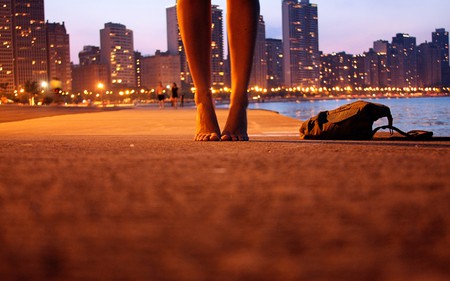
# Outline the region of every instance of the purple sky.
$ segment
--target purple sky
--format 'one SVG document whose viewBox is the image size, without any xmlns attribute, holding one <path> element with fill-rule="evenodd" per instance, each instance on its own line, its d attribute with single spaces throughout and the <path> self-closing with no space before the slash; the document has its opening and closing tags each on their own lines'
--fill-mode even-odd
<svg viewBox="0 0 450 281">
<path fill-rule="evenodd" d="M 372 47 L 373 41 L 381 39 L 390 41 L 398 33 L 407 33 L 416 37 L 418 44 L 427 41 L 431 41 L 431 33 L 437 28 L 450 29 L 450 0 L 315 0 L 310 2 L 318 4 L 319 14 L 319 39 L 320 49 L 326 53 L 345 51 L 352 54 L 360 54 Z M 45 0 L 46 12 L 46 19 L 51 22 L 65 22 L 71 41 L 71 59 L 78 64 L 78 52 L 86 45 L 99 45 L 99 30 L 103 28 L 105 22 L 121 23 L 134 31 L 134 39 L 135 49 L 146 55 L 153 55 L 157 49 L 164 51 L 167 49 L 165 8 L 174 5 L 175 0 L 131 0 L 127 1 L 119 0 Z M 281 0 L 261 0 L 261 14 L 265 17 L 267 38 L 281 38 Z M 219 5 L 225 10 L 225 0 L 215 0 L 211 3 Z"/>
</svg>

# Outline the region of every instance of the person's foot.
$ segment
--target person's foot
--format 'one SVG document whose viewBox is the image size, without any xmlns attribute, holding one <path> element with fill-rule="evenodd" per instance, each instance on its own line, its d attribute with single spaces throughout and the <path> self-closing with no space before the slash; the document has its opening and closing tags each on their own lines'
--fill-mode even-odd
<svg viewBox="0 0 450 281">
<path fill-rule="evenodd" d="M 214 106 L 211 101 L 204 103 L 197 103 L 197 115 L 196 119 L 197 125 L 195 139 L 195 141 L 220 141 L 220 131 L 217 119 L 215 112 Z"/>
<path fill-rule="evenodd" d="M 236 106 L 231 105 L 227 121 L 224 129 L 221 136 L 221 141 L 248 141 L 249 139 L 247 131 L 247 104 L 243 103 Z"/>
</svg>

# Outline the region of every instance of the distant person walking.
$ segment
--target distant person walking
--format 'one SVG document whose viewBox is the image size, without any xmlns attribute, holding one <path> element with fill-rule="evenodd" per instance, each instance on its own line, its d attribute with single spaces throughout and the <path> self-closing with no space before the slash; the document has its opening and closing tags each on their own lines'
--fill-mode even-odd
<svg viewBox="0 0 450 281">
<path fill-rule="evenodd" d="M 257 25 L 260 12 L 260 5 L 258 0 L 227 0 L 227 21 L 231 68 L 232 92 L 230 98 L 230 106 L 228 119 L 221 134 L 211 94 L 211 27 L 212 23 L 211 14 L 211 0 L 178 0 L 177 10 L 181 34 L 189 64 L 196 91 L 195 98 L 197 109 L 197 119 L 195 141 L 248 141 L 247 125 L 248 87 L 252 64 L 257 31 Z"/>
<path fill-rule="evenodd" d="M 172 102 L 172 106 L 174 106 L 176 110 L 178 107 L 178 88 L 176 83 L 174 82 L 172 85 L 171 91 L 172 97 L 171 95 Z"/>
<path fill-rule="evenodd" d="M 159 82 L 159 83 L 156 89 L 157 98 L 159 103 L 159 107 L 160 109 L 164 109 L 164 102 L 165 98 L 164 91 L 165 93 L 164 88 L 161 81 Z"/>
</svg>

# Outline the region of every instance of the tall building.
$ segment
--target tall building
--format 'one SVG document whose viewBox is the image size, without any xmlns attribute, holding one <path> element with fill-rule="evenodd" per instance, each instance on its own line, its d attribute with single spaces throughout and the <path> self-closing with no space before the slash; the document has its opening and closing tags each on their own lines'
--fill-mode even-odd
<svg viewBox="0 0 450 281">
<path fill-rule="evenodd" d="M 367 86 L 366 85 L 368 74 L 366 64 L 366 55 L 364 54 L 362 55 L 355 55 L 351 56 L 351 67 L 350 71 L 349 76 L 350 83 L 353 88 L 363 87 Z"/>
<path fill-rule="evenodd" d="M 319 87 L 320 65 L 320 58 L 318 28 L 318 8 L 316 4 L 310 4 L 310 0 L 283 0 L 282 5 L 283 31 L 284 71 L 284 78 L 286 87 Z"/>
<path fill-rule="evenodd" d="M 417 53 L 416 38 L 406 34 L 399 33 L 393 38 L 390 50 L 390 54 L 391 76 L 391 80 L 392 86 L 397 87 L 418 87 L 417 62 Z"/>
<path fill-rule="evenodd" d="M 379 53 L 374 50 L 376 49 L 371 49 L 363 55 L 365 55 L 365 62 L 364 67 L 367 74 L 366 78 L 365 76 L 364 86 L 373 87 L 380 87 L 380 57 Z"/>
<path fill-rule="evenodd" d="M 211 49 L 211 75 L 212 87 L 217 88 L 223 87 L 225 83 L 224 49 L 223 14 L 223 10 L 216 5 L 212 5 L 212 15 L 211 36 L 212 40 Z M 181 83 L 183 90 L 189 90 L 193 85 L 192 78 L 189 71 L 188 63 L 181 38 L 179 30 L 178 20 L 175 6 L 166 9 L 167 23 L 167 29 L 168 51 L 171 55 L 179 55 L 180 59 L 181 77 Z"/>
<path fill-rule="evenodd" d="M 267 78 L 268 88 L 275 88 L 280 87 L 284 85 L 283 74 L 283 62 L 284 58 L 283 53 L 283 45 L 282 40 L 278 39 L 266 39 L 267 64 Z"/>
<path fill-rule="evenodd" d="M 262 15 L 261 17 L 260 15 L 258 23 L 258 30 L 255 44 L 255 48 L 253 60 L 252 70 L 249 82 L 249 87 L 259 87 L 265 89 L 267 88 L 267 59 L 266 40 L 265 23 Z"/>
<path fill-rule="evenodd" d="M 5 95 L 12 97 L 12 94 L 15 88 L 14 72 L 13 41 L 12 4 L 11 0 L 1 0 L 0 3 L 1 6 L 0 11 L 0 96 Z"/>
<path fill-rule="evenodd" d="M 64 23 L 61 24 L 57 23 L 47 23 L 46 26 L 47 33 L 48 51 L 48 59 L 49 81 L 56 81 L 60 84 L 58 88 L 60 88 L 65 91 L 70 91 L 72 87 L 71 62 L 70 59 L 70 47 L 69 36 L 66 31 Z"/>
<path fill-rule="evenodd" d="M 337 87 L 344 88 L 350 86 L 351 82 L 350 80 L 351 76 L 352 69 L 352 55 L 347 54 L 344 52 L 339 52 L 341 53 L 324 54 L 321 59 L 322 63 L 321 78 L 322 84 L 321 86 L 329 88 Z"/>
<path fill-rule="evenodd" d="M 441 73 L 442 79 L 442 84 L 445 86 L 450 87 L 450 77 L 449 54 L 449 32 L 442 28 L 438 29 L 436 29 L 436 31 L 432 33 L 432 43 L 437 46 L 440 50 L 441 54 L 441 67 L 442 75 Z"/>
<path fill-rule="evenodd" d="M 14 60 L 15 66 L 14 73 L 16 90 L 24 89 L 25 82 L 30 81 L 40 82 L 48 80 L 48 74 L 47 43 L 44 10 L 44 0 L 12 0 L 11 12 L 12 12 L 13 40 Z"/>
<path fill-rule="evenodd" d="M 100 51 L 100 47 L 96 46 L 84 46 L 82 51 L 80 51 L 78 55 L 79 57 L 79 64 L 83 66 L 86 65 L 96 64 L 100 64 L 100 58 L 101 56 Z"/>
<path fill-rule="evenodd" d="M 440 48 L 436 45 L 432 43 L 424 43 L 419 45 L 417 54 L 419 85 L 425 87 L 438 87 L 442 85 L 442 70 L 441 57 L 442 53 Z"/>
<path fill-rule="evenodd" d="M 168 53 L 174 55 L 176 55 L 183 51 L 183 47 L 179 28 L 178 21 L 177 10 L 177 6 L 174 6 L 166 8 L 167 34 L 167 39 Z"/>
<path fill-rule="evenodd" d="M 383 40 L 379 40 L 374 42 L 373 49 L 377 57 L 378 65 L 377 69 L 378 73 L 376 76 L 378 76 L 377 81 L 371 80 L 371 83 L 367 86 L 384 87 L 388 87 L 392 85 L 391 80 L 391 69 L 390 67 L 391 63 L 391 59 L 388 55 L 390 52 L 390 45 L 388 41 Z M 369 73 L 373 78 L 374 73 Z"/>
<path fill-rule="evenodd" d="M 190 74 L 187 60 L 186 55 L 182 41 L 178 23 L 177 10 L 177 6 L 173 6 L 166 9 L 167 33 L 167 37 L 168 53 L 171 55 L 178 55 L 180 59 L 180 81 L 181 89 L 188 91 L 192 86 L 192 78 Z"/>
<path fill-rule="evenodd" d="M 136 87 L 135 61 L 134 56 L 134 51 L 133 32 L 125 27 L 127 26 L 121 24 L 108 22 L 100 32 L 101 52 L 101 63 L 107 65 L 110 74 L 109 85 L 112 87 L 117 89 L 132 88 Z"/>
<path fill-rule="evenodd" d="M 224 87 L 225 80 L 224 65 L 224 48 L 223 15 L 223 10 L 216 5 L 212 5 L 212 29 L 211 33 L 212 37 L 211 50 L 211 77 L 212 87 L 218 89 Z"/>
<path fill-rule="evenodd" d="M 134 53 L 135 61 L 136 79 L 136 86 L 137 88 L 141 88 L 142 86 L 142 71 L 141 66 L 143 57 L 141 53 L 140 52 L 136 52 Z"/>
</svg>

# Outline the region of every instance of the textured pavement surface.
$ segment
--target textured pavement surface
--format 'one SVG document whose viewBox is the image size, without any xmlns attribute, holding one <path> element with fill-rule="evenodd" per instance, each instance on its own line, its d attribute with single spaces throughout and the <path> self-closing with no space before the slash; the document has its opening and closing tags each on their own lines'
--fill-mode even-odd
<svg viewBox="0 0 450 281">
<path fill-rule="evenodd" d="M 450 142 L 423 142 L 371 141 L 365 142 L 335 141 L 299 141 L 295 135 L 299 122 L 270 112 L 254 111 L 249 112 L 251 141 L 243 143 L 200 143 L 192 141 L 194 110 L 158 110 L 138 109 L 55 116 L 0 124 L 0 280 L 332 280 L 447 281 L 450 276 Z M 220 111 L 218 120 L 222 123 L 227 113 Z"/>
</svg>

